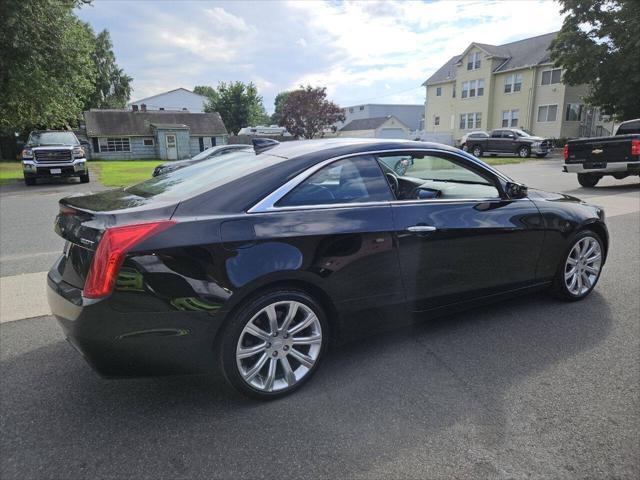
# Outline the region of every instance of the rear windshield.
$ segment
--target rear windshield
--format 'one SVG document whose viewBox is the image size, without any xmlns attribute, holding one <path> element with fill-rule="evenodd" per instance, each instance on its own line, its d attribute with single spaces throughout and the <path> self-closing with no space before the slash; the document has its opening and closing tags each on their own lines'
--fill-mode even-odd
<svg viewBox="0 0 640 480">
<path fill-rule="evenodd" d="M 74 133 L 70 132 L 32 132 L 27 143 L 32 146 L 57 145 L 72 145 L 77 146 L 79 143 Z"/>
<path fill-rule="evenodd" d="M 153 197 L 162 198 L 176 197 L 183 198 L 187 197 L 197 192 L 209 190 L 280 162 L 283 158 L 266 155 L 257 155 L 252 151 L 240 151 L 221 155 L 169 173 L 155 177 L 138 184 L 129 187 L 124 190 L 140 197 L 149 198 Z"/>
</svg>

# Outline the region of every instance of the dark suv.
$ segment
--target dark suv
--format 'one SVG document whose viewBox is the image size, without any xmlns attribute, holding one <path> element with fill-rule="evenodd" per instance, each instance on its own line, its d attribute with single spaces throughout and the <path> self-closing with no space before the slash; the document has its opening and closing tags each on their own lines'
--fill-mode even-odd
<svg viewBox="0 0 640 480">
<path fill-rule="evenodd" d="M 24 178 L 26 185 L 35 185 L 37 178 L 58 178 L 79 177 L 82 184 L 90 181 L 89 173 L 84 149 L 73 132 L 69 131 L 49 131 L 32 131 L 21 153 Z"/>
</svg>

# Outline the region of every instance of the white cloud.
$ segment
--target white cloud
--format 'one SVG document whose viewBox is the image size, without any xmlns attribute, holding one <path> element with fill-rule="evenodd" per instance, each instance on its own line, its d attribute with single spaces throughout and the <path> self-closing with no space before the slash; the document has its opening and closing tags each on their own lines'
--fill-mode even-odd
<svg viewBox="0 0 640 480">
<path fill-rule="evenodd" d="M 279 2 L 222 1 L 214 3 L 198 2 L 130 1 L 125 10 L 120 2 L 95 2 L 91 8 L 82 8 L 79 15 L 97 30 L 107 28 L 111 31 L 118 62 L 134 79 L 135 97 L 143 97 L 182 86 L 188 88 L 198 84 L 216 85 L 220 81 L 238 80 L 255 82 L 264 98 L 267 109 L 272 110 L 273 99 L 278 92 L 304 84 L 327 86 L 329 95 L 336 101 L 347 104 L 365 99 L 373 101 L 423 103 L 425 94 L 420 84 L 449 58 L 461 52 L 473 41 L 492 44 L 500 44 L 560 29 L 562 20 L 557 3 L 543 0 L 497 1 L 360 1 L 328 2 L 295 0 Z"/>
</svg>

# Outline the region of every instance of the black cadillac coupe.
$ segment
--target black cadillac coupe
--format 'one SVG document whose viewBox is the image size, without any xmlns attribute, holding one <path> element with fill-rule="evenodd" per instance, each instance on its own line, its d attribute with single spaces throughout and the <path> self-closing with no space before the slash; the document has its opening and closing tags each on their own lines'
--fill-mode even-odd
<svg viewBox="0 0 640 480">
<path fill-rule="evenodd" d="M 126 188 L 62 199 L 55 229 L 67 241 L 62 255 L 48 274 L 48 301 L 68 340 L 100 374 L 110 377 L 159 374 L 206 373 L 219 368 L 229 383 L 242 393 L 262 398 L 273 398 L 293 392 L 314 374 L 330 342 L 398 325 L 418 312 L 433 315 L 537 289 L 548 289 L 567 301 L 584 299 L 596 285 L 606 258 L 609 239 L 602 209 L 565 195 L 528 189 L 464 151 L 433 143 L 362 139 L 334 139 L 282 143 L 258 154 L 244 151 L 231 153 Z"/>
</svg>

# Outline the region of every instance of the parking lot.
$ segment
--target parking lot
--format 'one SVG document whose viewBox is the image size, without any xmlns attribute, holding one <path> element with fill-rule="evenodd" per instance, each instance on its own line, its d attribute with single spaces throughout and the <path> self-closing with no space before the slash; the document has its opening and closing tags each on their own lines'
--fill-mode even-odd
<svg viewBox="0 0 640 480">
<path fill-rule="evenodd" d="M 0 479 L 52 478 L 303 478 L 636 478 L 640 477 L 640 185 L 637 177 L 619 181 L 605 177 L 595 189 L 580 188 L 574 175 L 561 173 L 561 160 L 551 159 L 497 167 L 515 179 L 533 187 L 568 193 L 605 207 L 611 239 L 610 255 L 597 288 L 584 302 L 563 303 L 541 293 L 430 321 L 427 317 L 413 327 L 333 348 L 312 382 L 292 396 L 265 404 L 240 398 L 209 377 L 174 377 L 116 380 L 101 380 L 66 342 L 42 299 L 46 272 L 64 244 L 51 229 L 58 199 L 71 193 L 102 188 L 97 184 L 13 185 L 0 187 L 0 264 L 3 322 L 0 328 L 0 424 L 1 436 Z"/>
</svg>

